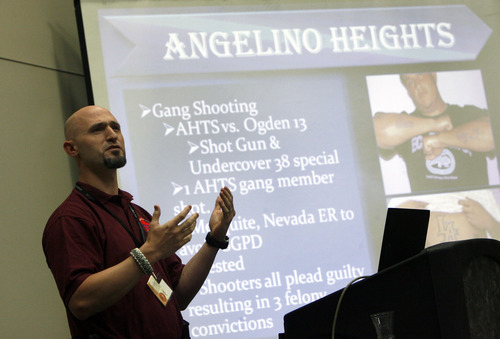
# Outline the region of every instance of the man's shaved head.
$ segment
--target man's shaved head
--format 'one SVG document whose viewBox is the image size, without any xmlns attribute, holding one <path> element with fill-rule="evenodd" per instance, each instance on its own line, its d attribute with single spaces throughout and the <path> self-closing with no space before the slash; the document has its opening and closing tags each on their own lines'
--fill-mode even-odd
<svg viewBox="0 0 500 339">
<path fill-rule="evenodd" d="M 110 113 L 104 108 L 97 106 L 87 106 L 80 109 L 75 112 L 66 120 L 65 127 L 65 136 L 66 140 L 72 140 L 77 136 L 79 131 L 81 132 L 81 128 L 86 118 L 90 117 L 90 116 L 99 112 L 103 112 L 104 111 Z"/>
<path fill-rule="evenodd" d="M 120 125 L 114 116 L 105 108 L 98 106 L 86 106 L 73 113 L 67 120 L 65 124 L 65 136 L 66 140 L 64 144 L 65 151 L 75 159 L 79 165 L 86 164 L 90 167 L 92 163 L 96 164 L 103 163 L 106 167 L 111 169 L 123 167 L 126 161 L 123 137 L 121 133 Z"/>
</svg>

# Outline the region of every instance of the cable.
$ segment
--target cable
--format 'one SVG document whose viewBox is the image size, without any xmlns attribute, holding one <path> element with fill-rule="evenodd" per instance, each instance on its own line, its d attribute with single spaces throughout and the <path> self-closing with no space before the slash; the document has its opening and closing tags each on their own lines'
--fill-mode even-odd
<svg viewBox="0 0 500 339">
<path fill-rule="evenodd" d="M 9 58 L 1 57 L 0 56 L 0 60 L 4 61 L 13 62 L 15 63 L 29 66 L 57 72 L 62 73 L 78 76 L 82 77 L 84 76 L 83 74 L 69 71 L 67 71 L 51 67 L 36 64 L 22 61 Z"/>
<path fill-rule="evenodd" d="M 359 280 L 369 277 L 370 276 L 362 276 L 358 277 L 349 282 L 345 287 L 342 292 L 337 303 L 337 306 L 335 311 L 334 318 L 332 326 L 332 339 L 335 339 L 335 331 L 336 323 L 339 311 L 340 305 L 344 295 L 349 287 L 354 283 Z"/>
</svg>

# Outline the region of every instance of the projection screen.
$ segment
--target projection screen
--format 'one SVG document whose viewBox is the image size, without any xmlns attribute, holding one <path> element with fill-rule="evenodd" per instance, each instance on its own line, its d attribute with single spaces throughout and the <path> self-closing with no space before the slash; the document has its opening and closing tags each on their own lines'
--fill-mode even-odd
<svg viewBox="0 0 500 339">
<path fill-rule="evenodd" d="M 161 206 L 163 223 L 189 204 L 201 215 L 192 240 L 177 253 L 186 263 L 203 243 L 218 190 L 225 184 L 233 191 L 237 213 L 229 232 L 230 248 L 219 253 L 209 276 L 196 298 L 182 314 L 190 324 L 192 338 L 275 338 L 283 329 L 283 314 L 340 289 L 357 277 L 376 272 L 387 207 L 431 209 L 427 245 L 476 237 L 499 238 L 500 193 L 497 151 L 499 138 L 499 1 L 298 1 L 284 0 L 256 1 L 221 0 L 205 1 L 75 1 L 90 102 L 110 109 L 122 125 L 129 163 L 119 172 L 121 188 L 133 194 L 135 202 L 152 212 L 154 203 Z M 480 212 L 491 222 L 480 225 L 474 217 Z M 447 110 L 437 116 L 438 106 Z"/>
</svg>

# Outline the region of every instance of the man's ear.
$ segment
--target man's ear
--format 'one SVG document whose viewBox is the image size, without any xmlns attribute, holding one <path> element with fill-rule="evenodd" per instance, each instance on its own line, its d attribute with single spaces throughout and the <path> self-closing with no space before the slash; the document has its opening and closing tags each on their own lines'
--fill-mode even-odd
<svg viewBox="0 0 500 339">
<path fill-rule="evenodd" d="M 64 151 L 69 155 L 73 157 L 77 156 L 78 155 L 78 151 L 77 147 L 73 142 L 72 140 L 68 140 L 70 141 L 65 141 L 63 145 Z"/>
</svg>

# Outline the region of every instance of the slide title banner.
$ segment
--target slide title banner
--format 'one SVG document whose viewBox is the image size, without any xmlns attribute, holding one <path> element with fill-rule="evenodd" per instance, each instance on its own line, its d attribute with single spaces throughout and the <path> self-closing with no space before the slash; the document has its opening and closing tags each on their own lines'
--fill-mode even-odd
<svg viewBox="0 0 500 339">
<path fill-rule="evenodd" d="M 151 15 L 142 11 L 134 16 L 134 10 L 101 10 L 100 15 L 101 30 L 108 33 L 103 35 L 103 45 L 107 47 L 106 38 L 121 43 L 121 47 L 112 53 L 104 53 L 114 57 L 107 60 L 107 68 L 112 76 L 227 71 L 310 68 L 315 67 L 336 67 L 472 60 L 477 57 L 491 33 L 491 29 L 464 5 L 451 6 L 439 6 L 337 10 L 326 10 L 184 14 L 163 14 L 152 8 Z M 143 39 L 146 32 L 149 39 Z"/>
</svg>

